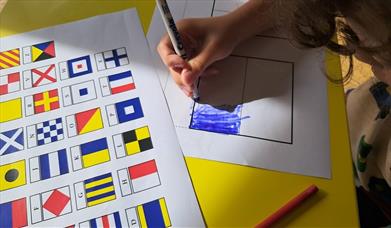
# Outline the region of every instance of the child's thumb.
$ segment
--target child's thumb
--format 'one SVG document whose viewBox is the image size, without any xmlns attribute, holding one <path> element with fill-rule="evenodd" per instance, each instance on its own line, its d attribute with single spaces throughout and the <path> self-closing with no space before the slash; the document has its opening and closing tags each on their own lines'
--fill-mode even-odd
<svg viewBox="0 0 391 228">
<path fill-rule="evenodd" d="M 206 49 L 193 58 L 189 60 L 190 69 L 184 69 L 182 72 L 182 79 L 184 83 L 184 84 L 191 85 L 195 82 L 198 77 L 203 73 L 208 66 L 212 64 L 215 60 L 213 56 L 213 51 L 210 50 L 212 49 Z"/>
</svg>

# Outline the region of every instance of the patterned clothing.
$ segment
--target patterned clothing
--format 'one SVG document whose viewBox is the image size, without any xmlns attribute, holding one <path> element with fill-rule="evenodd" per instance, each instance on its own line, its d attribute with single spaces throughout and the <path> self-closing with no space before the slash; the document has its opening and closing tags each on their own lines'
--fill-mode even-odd
<svg viewBox="0 0 391 228">
<path fill-rule="evenodd" d="M 350 132 L 351 147 L 357 175 L 361 186 L 371 193 L 373 193 L 383 201 L 387 205 L 391 205 L 391 114 L 390 110 L 391 104 L 391 86 L 372 78 L 350 93 L 347 98 L 347 108 Z"/>
</svg>

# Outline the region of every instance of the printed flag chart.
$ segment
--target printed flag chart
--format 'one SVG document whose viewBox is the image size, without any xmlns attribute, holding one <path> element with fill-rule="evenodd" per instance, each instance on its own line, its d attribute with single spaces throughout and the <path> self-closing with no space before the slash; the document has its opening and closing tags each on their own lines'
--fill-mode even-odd
<svg viewBox="0 0 391 228">
<path fill-rule="evenodd" d="M 22 227 L 26 226 L 49 227 L 125 227 L 137 224 L 141 227 L 204 227 L 203 220 L 179 145 L 164 96 L 161 90 L 158 78 L 149 57 L 149 49 L 135 9 L 105 15 L 0 39 L 0 125 L 0 227 Z"/>
</svg>

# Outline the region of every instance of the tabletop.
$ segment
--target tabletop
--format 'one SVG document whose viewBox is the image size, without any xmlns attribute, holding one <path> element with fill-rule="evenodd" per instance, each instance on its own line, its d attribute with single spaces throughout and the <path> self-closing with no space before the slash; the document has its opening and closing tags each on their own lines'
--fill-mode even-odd
<svg viewBox="0 0 391 228">
<path fill-rule="evenodd" d="M 309 226 L 313 227 L 328 226 L 358 227 L 358 217 L 354 186 L 353 171 L 348 134 L 343 86 L 328 83 L 330 133 L 332 174 L 332 178 L 328 179 L 304 176 L 248 167 L 186 157 L 186 161 L 200 206 L 207 225 L 211 227 L 253 226 L 311 184 L 315 184 L 319 187 L 320 191 L 303 205 L 278 223 L 279 226 Z M 78 0 L 9 0 L 0 16 L 0 37 L 2 37 L 77 20 L 101 14 L 113 12 L 133 7 L 137 8 L 145 33 L 148 31 L 148 27 L 155 8 L 154 0 L 90 0 L 86 1 Z M 340 62 L 338 57 L 328 53 L 326 58 L 327 70 L 337 75 L 341 74 Z"/>
</svg>

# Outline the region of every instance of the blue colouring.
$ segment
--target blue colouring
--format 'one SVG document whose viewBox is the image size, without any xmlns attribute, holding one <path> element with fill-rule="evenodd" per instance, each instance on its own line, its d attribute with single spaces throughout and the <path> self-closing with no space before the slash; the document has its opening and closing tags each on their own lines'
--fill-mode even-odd
<svg viewBox="0 0 391 228">
<path fill-rule="evenodd" d="M 242 118 L 241 115 L 243 105 L 231 106 L 218 107 L 218 108 L 205 104 L 198 104 L 195 108 L 193 112 L 192 120 L 190 126 L 191 129 L 203 130 L 206 131 L 227 134 L 239 134 L 240 132 L 241 120 L 246 118 Z"/>
<path fill-rule="evenodd" d="M 89 94 L 88 93 L 88 92 L 87 88 L 84 88 L 79 90 L 79 95 L 82 96 Z"/>
<path fill-rule="evenodd" d="M 69 77 L 72 78 L 78 77 L 87 74 L 92 73 L 92 67 L 90 58 L 87 54 L 87 56 L 85 56 L 73 59 L 67 61 L 67 65 L 69 72 Z"/>
</svg>

